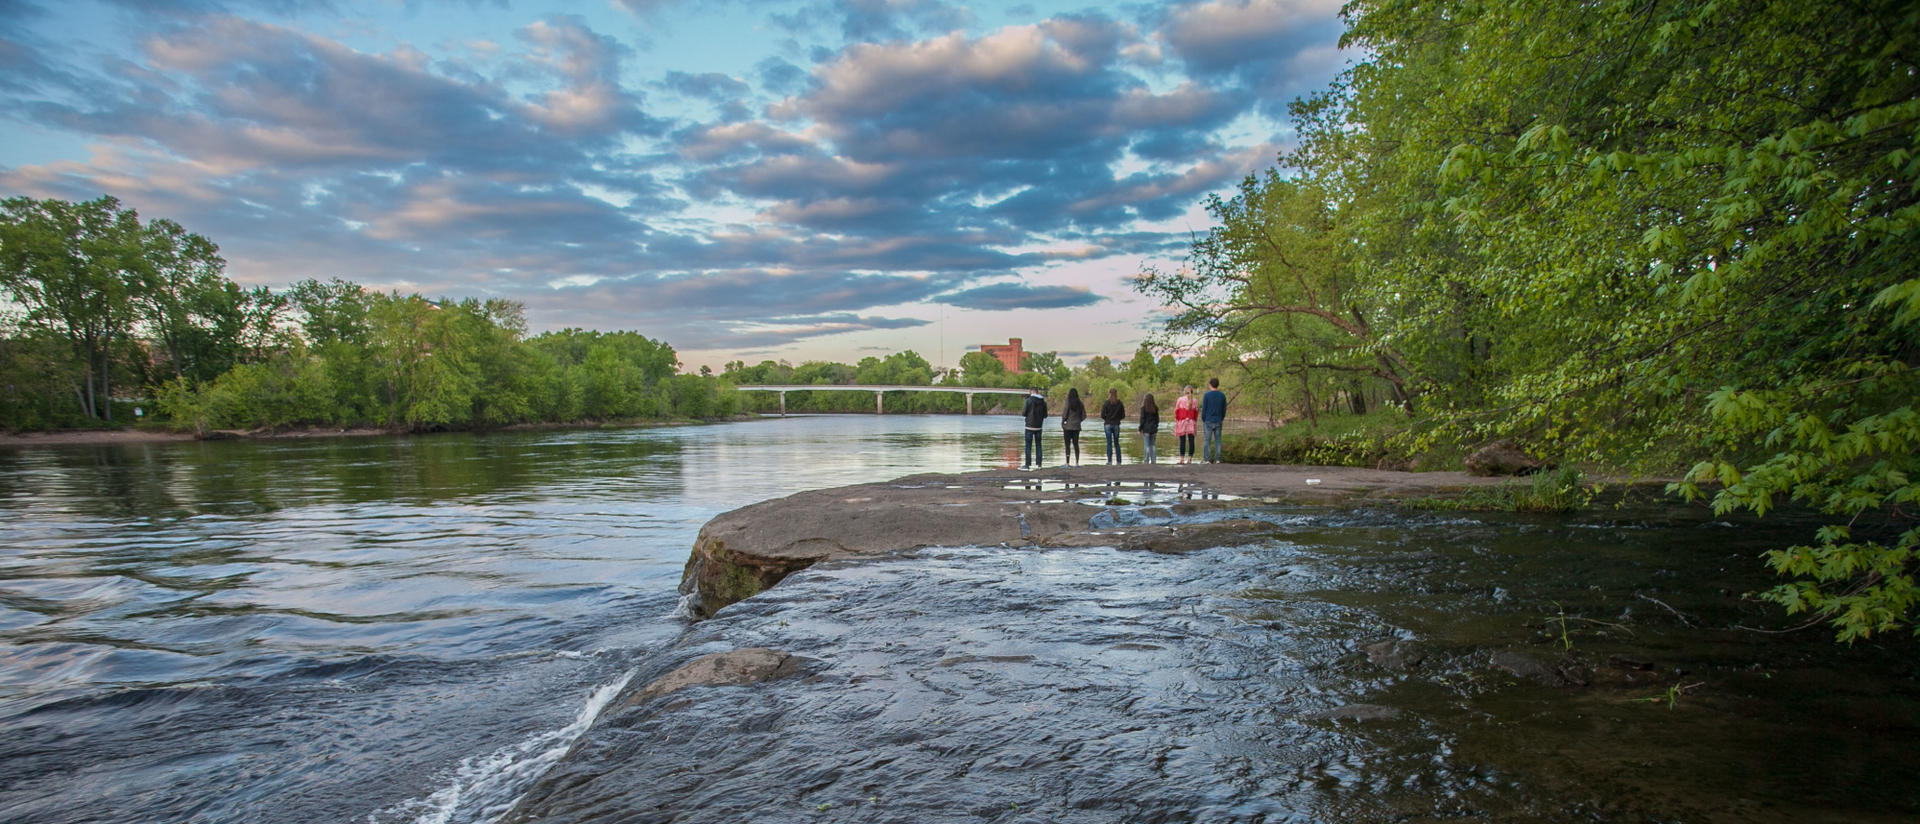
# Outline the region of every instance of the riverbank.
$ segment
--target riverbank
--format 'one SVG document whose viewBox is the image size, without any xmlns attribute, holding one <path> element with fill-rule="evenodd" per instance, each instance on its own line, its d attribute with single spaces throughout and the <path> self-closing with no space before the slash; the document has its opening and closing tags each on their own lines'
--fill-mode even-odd
<svg viewBox="0 0 1920 824">
<path fill-rule="evenodd" d="M 529 423 L 482 429 L 440 430 L 436 432 L 417 432 L 403 428 L 365 427 L 303 427 L 275 430 L 215 430 L 206 437 L 154 428 L 63 430 L 47 432 L 0 433 L 0 448 L 17 447 L 122 445 L 182 442 L 200 440 L 287 440 L 423 434 L 451 431 L 482 432 L 564 431 L 590 429 L 618 429 L 689 425 L 709 422 L 696 420 L 659 420 L 651 421 L 556 423 Z M 759 419 L 759 415 L 743 415 L 724 420 Z"/>
<path fill-rule="evenodd" d="M 1223 510 L 1275 504 L 1314 505 L 1444 500 L 1494 490 L 1515 480 L 1453 472 L 1411 472 L 1319 466 L 1138 464 L 1048 469 L 1034 472 L 1007 469 L 957 474 L 914 475 L 886 482 L 804 492 L 747 506 L 717 516 L 702 528 L 683 573 L 681 591 L 693 616 L 704 617 L 773 586 L 792 573 L 828 559 L 881 554 L 931 546 L 1113 546 L 1168 554 L 1255 542 L 1272 532 L 1271 523 L 1226 515 Z"/>
</svg>

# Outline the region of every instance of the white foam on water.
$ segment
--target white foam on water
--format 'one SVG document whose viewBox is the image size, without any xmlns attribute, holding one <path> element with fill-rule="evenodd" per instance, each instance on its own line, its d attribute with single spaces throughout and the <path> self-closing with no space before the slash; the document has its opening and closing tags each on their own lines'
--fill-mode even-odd
<svg viewBox="0 0 1920 824">
<path fill-rule="evenodd" d="M 372 824 L 390 820 L 408 820 L 415 824 L 490 824 L 509 812 L 531 785 L 560 759 L 634 677 L 632 670 L 619 679 L 594 689 L 572 723 L 561 729 L 544 732 L 486 755 L 463 759 L 455 770 L 450 783 L 422 799 L 411 799 L 367 816 Z"/>
<path fill-rule="evenodd" d="M 697 619 L 695 612 L 696 607 L 700 602 L 700 596 L 697 590 L 682 594 L 669 618 L 690 623 Z"/>
</svg>

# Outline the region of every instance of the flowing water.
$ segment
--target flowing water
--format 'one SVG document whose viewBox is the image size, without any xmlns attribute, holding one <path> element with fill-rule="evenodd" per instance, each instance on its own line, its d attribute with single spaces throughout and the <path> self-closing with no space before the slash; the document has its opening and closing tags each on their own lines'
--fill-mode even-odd
<svg viewBox="0 0 1920 824">
<path fill-rule="evenodd" d="M 1822 632 L 1768 635 L 1783 619 L 1740 594 L 1769 585 L 1756 553 L 1807 534 L 1804 521 L 1730 522 L 1675 507 L 1611 510 L 1561 518 L 1249 508 L 1276 530 L 1263 544 L 1175 556 L 1093 549 L 948 548 L 816 567 L 693 627 L 674 616 L 678 575 L 698 527 L 717 512 L 803 489 L 1007 465 L 1019 443 L 1008 418 L 804 417 L 688 428 L 34 449 L 0 454 L 0 821 L 483 822 L 516 814 L 554 821 L 1901 821 L 1920 816 L 1914 645 L 1902 637 L 1837 649 Z M 801 677 L 629 703 L 621 693 L 701 654 L 748 646 L 771 646 L 807 657 Z"/>
</svg>

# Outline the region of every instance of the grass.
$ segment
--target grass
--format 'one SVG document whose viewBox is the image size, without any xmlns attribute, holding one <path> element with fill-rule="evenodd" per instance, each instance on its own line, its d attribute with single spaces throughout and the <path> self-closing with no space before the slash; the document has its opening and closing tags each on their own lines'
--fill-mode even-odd
<svg viewBox="0 0 1920 824">
<path fill-rule="evenodd" d="M 1634 699 L 1629 699 L 1628 703 L 1666 703 L 1669 710 L 1675 709 L 1679 698 L 1688 691 L 1704 685 L 1705 681 L 1692 684 L 1669 686 L 1667 690 L 1662 693 L 1646 697 Z"/>
<path fill-rule="evenodd" d="M 1381 409 L 1362 415 L 1322 415 L 1316 425 L 1306 420 L 1298 420 L 1254 434 L 1228 437 L 1224 445 L 1225 460 L 1230 463 L 1345 466 L 1367 467 L 1412 464 L 1394 445 L 1395 437 L 1408 429 L 1408 419 L 1404 413 L 1393 409 Z"/>
<path fill-rule="evenodd" d="M 1497 511 L 1547 513 L 1564 513 L 1576 510 L 1591 502 L 1595 490 L 1583 485 L 1583 474 L 1574 467 L 1562 467 L 1529 475 L 1524 484 L 1511 480 L 1497 487 L 1476 489 L 1456 497 L 1428 497 L 1403 501 L 1400 505 L 1407 508 L 1446 511 Z"/>
</svg>

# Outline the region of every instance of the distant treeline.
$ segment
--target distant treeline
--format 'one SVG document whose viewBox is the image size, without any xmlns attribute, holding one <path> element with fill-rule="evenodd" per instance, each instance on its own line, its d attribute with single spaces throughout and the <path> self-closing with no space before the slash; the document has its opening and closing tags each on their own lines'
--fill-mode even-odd
<svg viewBox="0 0 1920 824">
<path fill-rule="evenodd" d="M 421 430 L 534 422 L 719 417 L 739 411 L 739 396 L 714 377 L 680 374 L 674 349 L 637 333 L 566 330 L 527 337 L 522 306 L 508 300 L 442 300 L 373 291 L 343 280 L 303 281 L 277 293 L 264 287 L 244 289 L 226 279 L 216 244 L 165 219 L 144 222 L 111 197 L 81 203 L 16 198 L 0 201 L 0 292 L 12 303 L 0 309 L 0 425 L 10 431 L 127 424 L 137 402 L 180 429 L 366 425 Z"/>
</svg>

